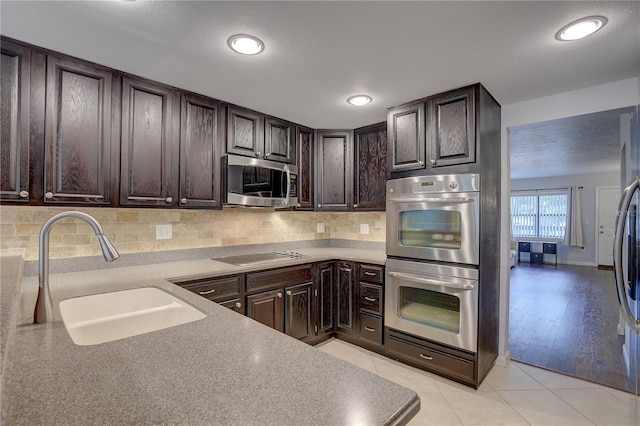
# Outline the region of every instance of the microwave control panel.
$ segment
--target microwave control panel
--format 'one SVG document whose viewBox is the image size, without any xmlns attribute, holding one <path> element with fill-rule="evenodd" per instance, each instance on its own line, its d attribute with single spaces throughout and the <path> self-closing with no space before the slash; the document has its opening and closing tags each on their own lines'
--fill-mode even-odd
<svg viewBox="0 0 640 426">
<path fill-rule="evenodd" d="M 289 197 L 292 198 L 296 198 L 298 195 L 297 179 L 297 175 L 293 174 L 290 174 L 289 181 Z"/>
</svg>

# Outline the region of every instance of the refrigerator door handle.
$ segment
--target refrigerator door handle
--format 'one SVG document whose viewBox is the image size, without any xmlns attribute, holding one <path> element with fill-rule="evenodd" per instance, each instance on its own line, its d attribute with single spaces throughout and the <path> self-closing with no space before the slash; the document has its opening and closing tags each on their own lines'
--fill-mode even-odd
<svg viewBox="0 0 640 426">
<path fill-rule="evenodd" d="M 640 177 L 636 176 L 630 185 L 624 190 L 618 206 L 618 214 L 616 218 L 614 245 L 613 249 L 614 271 L 614 277 L 621 313 L 624 320 L 627 325 L 635 335 L 640 335 L 640 320 L 636 319 L 633 314 L 629 305 L 625 289 L 625 285 L 623 275 L 622 258 L 624 234 L 626 223 L 626 218 L 633 195 L 637 191 L 640 186 Z"/>
</svg>

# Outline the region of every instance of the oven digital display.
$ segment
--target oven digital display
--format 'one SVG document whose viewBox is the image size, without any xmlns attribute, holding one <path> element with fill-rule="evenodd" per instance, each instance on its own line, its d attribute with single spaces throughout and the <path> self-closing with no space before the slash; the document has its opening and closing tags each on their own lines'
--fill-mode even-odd
<svg viewBox="0 0 640 426">
<path fill-rule="evenodd" d="M 412 193 L 422 193 L 439 192 L 443 192 L 444 188 L 444 185 L 442 181 L 437 181 L 430 181 L 414 182 L 412 185 Z"/>
</svg>

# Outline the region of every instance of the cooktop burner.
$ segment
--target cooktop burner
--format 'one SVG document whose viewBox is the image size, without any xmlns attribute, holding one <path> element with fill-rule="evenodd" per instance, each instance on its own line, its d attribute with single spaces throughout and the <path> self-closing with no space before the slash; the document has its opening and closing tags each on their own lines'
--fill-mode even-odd
<svg viewBox="0 0 640 426">
<path fill-rule="evenodd" d="M 308 257 L 297 252 L 289 251 L 276 251 L 278 252 L 273 252 L 253 254 L 241 255 L 218 258 L 214 258 L 211 260 L 232 264 L 238 266 L 247 266 L 255 264 L 275 262 Z"/>
</svg>

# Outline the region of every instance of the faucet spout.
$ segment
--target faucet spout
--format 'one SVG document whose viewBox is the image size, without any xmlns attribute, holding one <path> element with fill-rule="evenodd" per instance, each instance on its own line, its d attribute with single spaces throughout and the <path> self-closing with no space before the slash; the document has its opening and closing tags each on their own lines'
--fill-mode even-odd
<svg viewBox="0 0 640 426">
<path fill-rule="evenodd" d="M 85 213 L 77 211 L 70 211 L 56 214 L 44 223 L 40 231 L 39 238 L 39 286 L 34 318 L 36 324 L 51 322 L 53 318 L 53 306 L 50 293 L 49 282 L 49 241 L 51 229 L 56 222 L 65 218 L 74 218 L 81 219 L 88 223 L 93 229 L 98 238 L 105 260 L 109 262 L 119 258 L 119 253 L 104 233 L 102 228 L 95 218 Z"/>
</svg>

